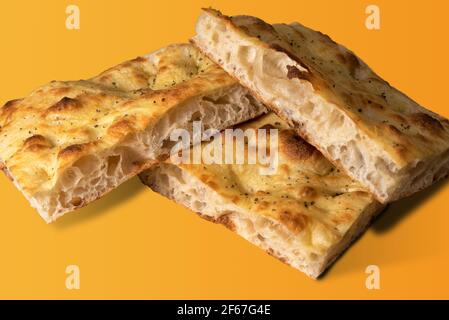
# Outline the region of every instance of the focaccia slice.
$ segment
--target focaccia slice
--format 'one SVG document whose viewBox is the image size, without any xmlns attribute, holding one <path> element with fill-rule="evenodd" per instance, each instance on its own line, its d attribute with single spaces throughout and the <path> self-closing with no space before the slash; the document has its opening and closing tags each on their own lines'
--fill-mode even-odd
<svg viewBox="0 0 449 320">
<path fill-rule="evenodd" d="M 430 185 L 449 173 L 449 121 L 419 105 L 411 99 L 391 86 L 374 72 L 352 52 L 331 40 L 328 36 L 297 23 L 270 25 L 255 17 L 245 16 L 228 17 L 215 10 L 207 9 L 199 18 L 196 29 L 197 34 L 192 40 L 201 50 L 249 89 L 263 102 L 296 129 L 301 136 L 321 151 L 325 156 L 368 189 L 382 202 L 389 202 L 412 194 Z"/>
<path fill-rule="evenodd" d="M 279 118 L 272 113 L 238 127 L 243 130 L 249 128 L 278 129 L 278 165 L 276 174 L 260 175 L 261 163 L 248 164 L 247 160 L 244 164 L 173 164 L 170 160 L 144 171 L 140 176 L 141 180 L 155 191 L 191 209 L 204 218 L 222 224 L 272 255 L 316 279 L 365 229 L 374 216 L 381 211 L 382 205 L 370 194 L 364 191 L 362 186 L 333 166 L 320 152 L 303 140 Z M 274 152 L 266 140 L 257 139 L 256 148 L 268 148 L 267 154 Z M 205 151 L 208 145 L 215 142 L 204 142 L 202 146 Z M 250 144 L 246 144 L 244 150 L 247 154 Z"/>
<path fill-rule="evenodd" d="M 0 110 L 0 162 L 3 170 L 47 222 L 51 222 L 65 213 L 88 204 L 148 167 L 157 160 L 167 156 L 173 143 L 169 139 L 171 131 L 176 128 L 192 129 L 192 122 L 200 119 L 205 127 L 221 129 L 252 118 L 264 112 L 265 108 L 251 97 L 250 93 L 190 44 L 173 45 L 146 56 L 120 64 L 91 79 L 83 81 L 52 82 L 39 88 L 25 98 L 8 102 Z"/>
</svg>

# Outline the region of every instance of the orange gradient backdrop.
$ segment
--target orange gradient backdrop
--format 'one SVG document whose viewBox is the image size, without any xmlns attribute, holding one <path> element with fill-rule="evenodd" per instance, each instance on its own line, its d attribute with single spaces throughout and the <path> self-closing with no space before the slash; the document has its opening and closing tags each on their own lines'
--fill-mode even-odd
<svg viewBox="0 0 449 320">
<path fill-rule="evenodd" d="M 46 225 L 4 175 L 0 179 L 0 240 L 1 252 L 0 275 L 0 298 L 123 298 L 128 299 L 159 298 L 313 299 L 318 298 L 449 298 L 449 185 L 441 183 L 412 198 L 394 204 L 321 280 L 314 282 L 301 273 L 279 262 L 224 228 L 199 219 L 196 215 L 150 191 L 135 178 L 87 208 L 68 215 L 51 225 Z M 28 94 L 32 89 L 49 81 L 88 78 L 115 64 L 150 52 L 168 44 L 186 41 L 194 32 L 194 24 L 201 7 L 213 6 L 228 14 L 252 14 L 271 22 L 286 22 L 299 21 L 330 35 L 356 52 L 383 77 L 425 106 L 449 118 L 447 82 L 449 47 L 447 43 L 449 2 L 444 0 L 408 1 L 303 0 L 249 1 L 147 1 L 143 0 L 111 1 L 102 0 L 56 1 L 18 1 L 2 1 L 0 13 L 0 103 Z M 369 31 L 364 27 L 365 9 L 368 4 L 378 4 L 381 10 L 381 31 Z M 65 7 L 70 4 L 79 5 L 81 12 L 81 29 L 73 32 L 65 28 Z M 80 265 L 82 289 L 69 291 L 65 286 L 65 267 L 71 264 Z M 365 289 L 365 267 L 371 264 L 379 265 L 381 273 L 381 290 Z"/>
</svg>

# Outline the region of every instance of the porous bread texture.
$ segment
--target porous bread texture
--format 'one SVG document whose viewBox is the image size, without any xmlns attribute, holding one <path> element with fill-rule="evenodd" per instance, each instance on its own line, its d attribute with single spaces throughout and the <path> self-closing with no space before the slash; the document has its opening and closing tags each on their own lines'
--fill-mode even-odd
<svg viewBox="0 0 449 320">
<path fill-rule="evenodd" d="M 290 25 L 280 24 L 270 25 L 257 18 L 247 16 L 227 17 L 212 9 L 206 9 L 196 24 L 196 36 L 191 40 L 199 49 L 236 78 L 271 109 L 296 129 L 301 136 L 316 147 L 328 158 L 353 178 L 360 182 L 383 203 L 393 201 L 412 194 L 428 186 L 447 175 L 449 171 L 449 124 L 448 120 L 422 107 L 380 78 L 364 63 L 350 51 L 334 42 L 327 36 L 296 23 Z"/>
<path fill-rule="evenodd" d="M 269 114 L 236 127 L 243 130 L 264 128 L 269 130 L 271 140 L 271 129 L 278 129 L 276 150 L 272 150 L 272 143 L 257 138 L 255 147 L 258 153 L 262 147 L 270 154 L 278 153 L 277 170 L 269 175 L 261 175 L 259 169 L 265 165 L 261 163 L 185 164 L 175 165 L 168 160 L 145 171 L 140 175 L 142 181 L 154 190 L 200 214 L 205 219 L 221 223 L 274 256 L 313 277 L 318 277 L 365 228 L 382 207 L 361 185 L 338 170 L 314 148 L 302 139 L 280 119 L 273 114 Z M 227 159 L 224 154 L 229 146 L 222 140 L 222 158 Z M 202 147 L 206 150 L 216 142 L 204 142 Z M 243 151 L 246 155 L 250 147 L 248 142 Z"/>
<path fill-rule="evenodd" d="M 147 56 L 130 61 L 113 68 L 90 80 L 75 82 L 53 82 L 37 90 L 25 99 L 9 102 L 0 111 L 0 161 L 3 165 L 3 170 L 44 219 L 48 223 L 69 212 L 88 204 L 168 155 L 174 143 L 169 138 L 173 129 L 183 128 L 191 132 L 193 121 L 201 120 L 205 129 L 212 128 L 220 130 L 255 117 L 265 112 L 265 107 L 252 98 L 248 91 L 227 75 L 218 67 L 201 54 L 190 44 L 170 46 Z"/>
<path fill-rule="evenodd" d="M 224 199 L 207 185 L 188 172 L 173 164 L 163 163 L 143 172 L 140 176 L 142 181 L 154 191 L 184 206 L 197 213 L 203 218 L 223 225 L 271 255 L 294 268 L 299 270 L 315 280 L 351 245 L 351 243 L 364 232 L 371 221 L 381 210 L 379 203 L 374 202 L 364 210 L 339 242 L 332 246 L 326 254 L 318 257 L 314 260 L 310 260 L 301 249 L 303 247 L 298 237 L 284 225 L 273 219 L 268 218 L 247 210 Z"/>
<path fill-rule="evenodd" d="M 72 211 L 93 201 L 153 164 L 163 157 L 168 155 L 173 144 L 169 139 L 172 130 L 182 128 L 187 129 L 191 134 L 193 121 L 202 120 L 206 128 L 215 128 L 220 130 L 255 117 L 259 114 L 256 110 L 251 110 L 252 106 L 246 96 L 246 92 L 239 84 L 233 87 L 205 97 L 197 97 L 176 110 L 176 112 L 171 112 L 158 119 L 158 123 L 153 127 L 143 132 L 128 137 L 118 145 L 102 154 L 92 154 L 84 156 L 67 168 L 52 190 L 37 194 L 29 200 L 33 206 L 47 222 L 51 222 L 68 212 Z M 222 100 L 218 105 L 210 101 Z"/>
</svg>

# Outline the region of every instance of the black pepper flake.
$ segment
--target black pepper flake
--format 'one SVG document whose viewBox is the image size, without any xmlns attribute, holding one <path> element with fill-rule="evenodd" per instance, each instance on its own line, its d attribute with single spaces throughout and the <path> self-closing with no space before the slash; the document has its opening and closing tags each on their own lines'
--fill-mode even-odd
<svg viewBox="0 0 449 320">
<path fill-rule="evenodd" d="M 343 194 L 344 193 L 337 193 L 333 194 L 333 197 L 337 197 Z"/>
</svg>

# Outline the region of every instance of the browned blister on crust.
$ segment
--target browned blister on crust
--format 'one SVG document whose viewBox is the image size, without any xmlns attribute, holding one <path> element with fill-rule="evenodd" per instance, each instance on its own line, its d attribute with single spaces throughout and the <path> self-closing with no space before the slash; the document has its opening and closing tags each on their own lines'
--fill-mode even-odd
<svg viewBox="0 0 449 320">
<path fill-rule="evenodd" d="M 244 132 L 248 129 L 277 129 L 277 170 L 271 174 L 261 174 L 260 168 L 265 168 L 266 163 L 248 163 L 248 157 L 244 164 L 225 164 L 226 154 L 225 133 L 222 134 L 221 145 L 223 160 L 221 164 L 175 164 L 168 160 L 146 171 L 140 175 L 142 181 L 156 191 L 200 214 L 205 219 L 222 224 L 286 263 L 316 278 L 346 249 L 355 238 L 361 234 L 374 216 L 380 212 L 382 205 L 370 194 L 364 191 L 364 186 L 350 178 L 334 166 L 317 150 L 300 137 L 283 121 L 272 113 L 239 126 Z M 274 134 L 262 141 L 257 134 L 255 153 L 262 148 L 266 148 L 266 154 L 273 154 L 272 145 L 268 141 Z M 216 142 L 203 142 L 202 151 Z M 244 150 L 247 154 L 250 146 L 249 141 Z"/>
<path fill-rule="evenodd" d="M 191 129 L 193 119 L 201 120 L 204 116 L 207 125 L 221 129 L 252 118 L 264 112 L 264 107 L 251 97 L 244 88 L 190 44 L 181 44 L 167 47 L 149 55 L 126 62 L 112 68 L 89 80 L 71 81 L 54 81 L 37 89 L 25 98 L 7 102 L 0 110 L 0 160 L 4 165 L 6 172 L 31 203 L 49 223 L 63 214 L 91 202 L 151 165 L 158 159 L 166 157 L 170 151 L 164 143 L 169 137 L 172 129 L 179 128 Z"/>
<path fill-rule="evenodd" d="M 349 175 L 360 182 L 382 202 L 389 202 L 409 195 L 428 186 L 437 180 L 447 175 L 449 168 L 449 123 L 447 119 L 424 108 L 385 81 L 351 51 L 333 41 L 329 36 L 310 29 L 298 23 L 271 25 L 255 17 L 245 16 L 228 17 L 213 9 L 206 9 L 199 19 L 197 25 L 197 34 L 192 40 L 206 55 L 219 64 L 264 103 L 297 130 L 299 134 Z"/>
</svg>

